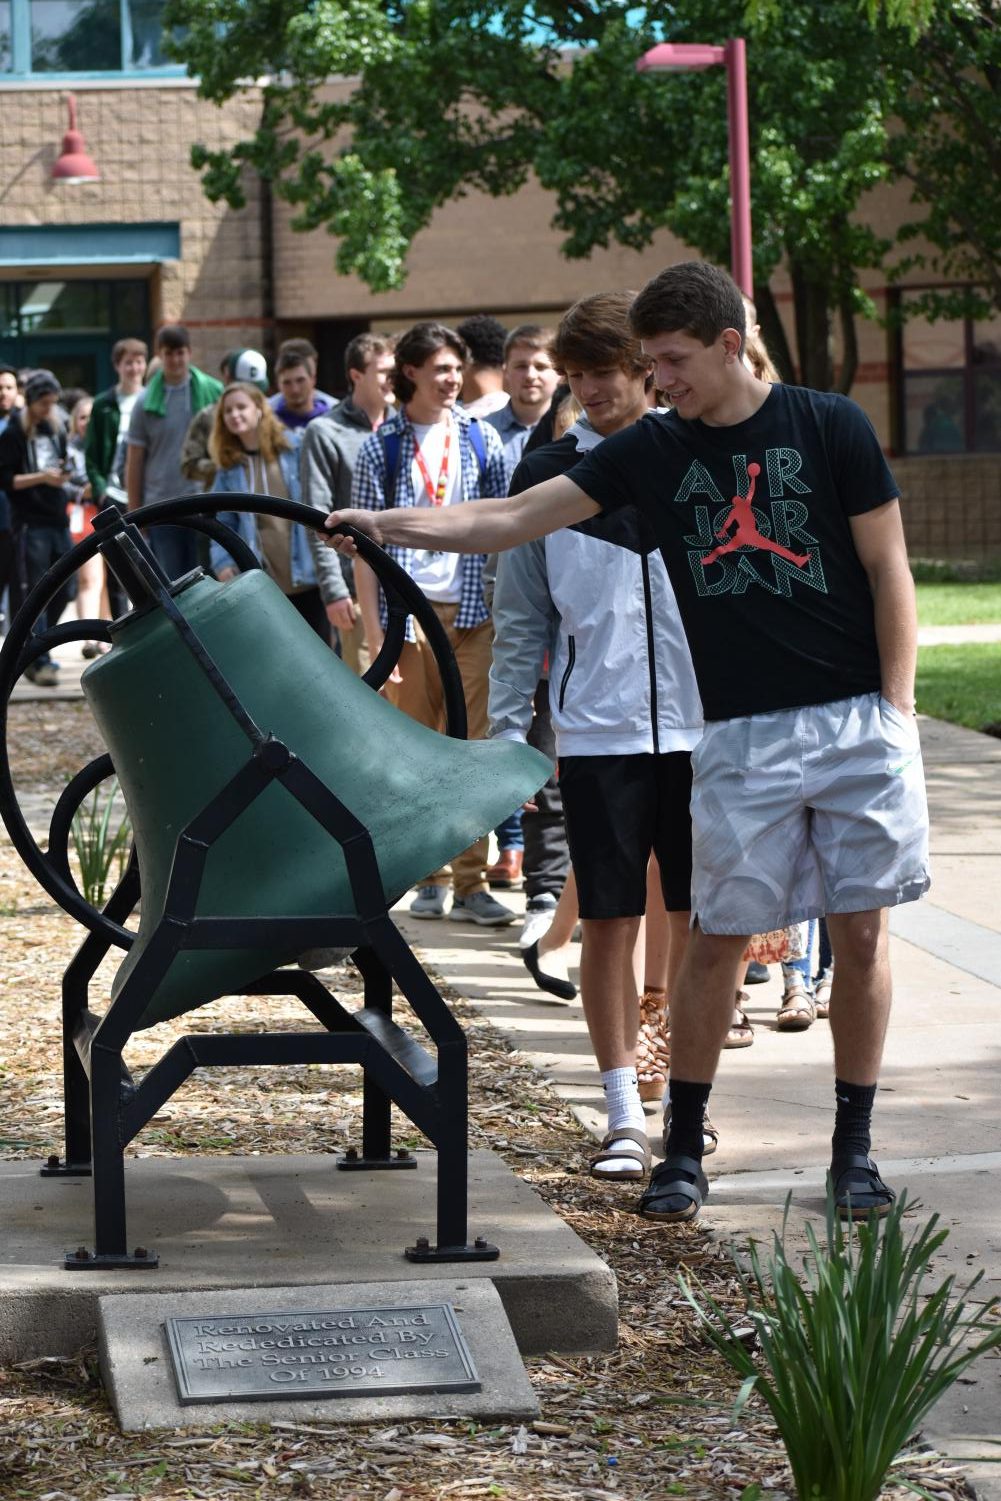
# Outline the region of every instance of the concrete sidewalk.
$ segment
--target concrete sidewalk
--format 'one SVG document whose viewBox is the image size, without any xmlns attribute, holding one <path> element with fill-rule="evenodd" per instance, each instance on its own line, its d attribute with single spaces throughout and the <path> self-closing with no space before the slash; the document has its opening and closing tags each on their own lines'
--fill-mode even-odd
<svg viewBox="0 0 1001 1501">
<path fill-rule="evenodd" d="M 1001 1162 L 1001 742 L 931 719 L 920 720 L 932 819 L 933 889 L 922 903 L 895 911 L 891 923 L 896 998 L 874 1126 L 874 1154 L 890 1181 L 920 1203 L 920 1217 L 937 1210 L 950 1233 L 935 1269 L 964 1283 L 979 1269 L 985 1273 L 978 1296 L 1001 1295 L 1001 1221 L 996 1184 Z M 713 1192 L 701 1219 L 724 1240 L 765 1237 L 780 1226 L 786 1196 L 791 1194 L 791 1244 L 799 1247 L 807 1220 L 820 1224 L 833 1113 L 831 1049 L 827 1022 L 819 1021 L 805 1034 L 781 1034 L 773 1027 L 781 985 L 777 978 L 750 990 L 755 1045 L 725 1054 L 712 1098 L 712 1117 L 721 1134 L 719 1152 L 708 1162 Z M 517 953 L 514 927 L 494 936 L 459 924 L 416 922 L 400 912 L 401 925 L 429 963 L 527 1054 L 587 1127 L 599 1135 L 601 1096 L 580 1004 L 548 1005 L 529 978 Z M 1001 1501 L 1001 1356 L 984 1360 L 939 1405 L 924 1428 L 928 1440 L 968 1464 L 981 1496 Z M 609 1200 L 635 1202 L 636 1188 L 608 1186 Z M 651 1139 L 659 1137 L 659 1119 L 652 1116 Z"/>
</svg>

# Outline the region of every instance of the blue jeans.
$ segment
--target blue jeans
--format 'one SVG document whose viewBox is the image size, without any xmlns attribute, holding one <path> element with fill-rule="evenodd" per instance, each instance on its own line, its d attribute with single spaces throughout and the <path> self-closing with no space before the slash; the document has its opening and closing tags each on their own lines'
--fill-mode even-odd
<svg viewBox="0 0 1001 1501">
<path fill-rule="evenodd" d="M 814 941 L 814 936 L 817 925 L 816 920 L 811 919 L 805 924 L 807 931 L 804 956 L 798 959 L 794 959 L 783 962 L 781 966 L 784 985 L 795 976 L 800 977 L 807 991 L 812 993 L 813 985 L 813 978 L 811 957 Z"/>
<path fill-rule="evenodd" d="M 161 525 L 149 529 L 144 534 L 162 568 L 171 580 L 176 580 L 198 566 L 197 540 L 199 535 L 192 529 L 169 525 Z"/>
<path fill-rule="evenodd" d="M 38 525 L 29 524 L 24 529 L 23 538 L 25 582 L 29 590 L 42 579 L 56 561 L 70 551 L 72 544 L 68 527 L 44 524 Z M 33 626 L 34 634 L 40 634 L 56 625 L 68 602 L 75 595 L 75 579 L 59 590 Z M 51 665 L 51 658 L 47 652 L 36 660 L 36 665 Z"/>
<path fill-rule="evenodd" d="M 824 974 L 830 972 L 833 966 L 833 955 L 826 918 L 821 917 L 818 922 L 819 933 L 818 942 L 818 952 L 817 971 L 814 977 L 815 982 Z"/>
<path fill-rule="evenodd" d="M 524 846 L 524 840 L 522 828 L 522 819 L 523 811 L 520 807 L 500 824 L 495 831 L 499 850 L 522 850 Z"/>
</svg>

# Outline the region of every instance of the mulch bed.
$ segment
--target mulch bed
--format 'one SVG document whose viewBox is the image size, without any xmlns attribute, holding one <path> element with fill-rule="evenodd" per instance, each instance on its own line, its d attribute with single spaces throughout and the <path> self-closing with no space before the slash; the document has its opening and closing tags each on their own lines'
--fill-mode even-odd
<svg viewBox="0 0 1001 1501">
<path fill-rule="evenodd" d="M 762 1407 L 753 1403 L 733 1422 L 734 1379 L 702 1338 L 677 1283 L 679 1272 L 696 1276 L 724 1305 L 740 1307 L 739 1287 L 729 1255 L 697 1226 L 664 1229 L 631 1213 L 632 1196 L 591 1180 L 583 1167 L 592 1143 L 542 1078 L 457 996 L 450 996 L 471 1041 L 471 1146 L 497 1151 L 615 1271 L 620 1295 L 620 1344 L 613 1355 L 529 1358 L 526 1367 L 540 1399 L 542 1418 L 530 1426 L 424 1422 L 365 1429 L 320 1422 L 228 1425 L 213 1433 L 120 1434 L 97 1376 L 93 1350 L 0 1370 L 0 1496 L 43 1501 L 117 1501 L 135 1497 L 336 1497 L 338 1501 L 430 1501 L 490 1497 L 543 1501 L 643 1501 L 675 1495 L 695 1498 L 788 1497 L 792 1483 L 776 1433 Z M 81 930 L 42 894 L 0 834 L 0 1158 L 32 1160 L 61 1149 L 61 1073 L 58 1016 L 59 979 Z M 273 1154 L 336 1150 L 349 1142 L 359 1117 L 362 1091 L 356 1069 L 276 1068 L 198 1072 L 136 1141 L 145 1155 Z M 82 703 L 24 704 L 11 706 L 12 764 L 19 789 L 59 791 L 66 778 L 102 749 Z M 182 1032 L 247 1027 L 247 998 L 220 1001 L 132 1040 L 129 1063 L 140 1072 Z M 916 1449 L 901 1470 L 930 1493 L 955 1498 L 969 1493 L 960 1470 Z M 253 1016 L 270 1029 L 299 1028 L 303 1011 L 292 998 L 253 998 Z M 336 991 L 347 1003 L 361 988 L 351 969 L 336 970 Z M 415 1138 L 409 1122 L 398 1136 Z"/>
</svg>

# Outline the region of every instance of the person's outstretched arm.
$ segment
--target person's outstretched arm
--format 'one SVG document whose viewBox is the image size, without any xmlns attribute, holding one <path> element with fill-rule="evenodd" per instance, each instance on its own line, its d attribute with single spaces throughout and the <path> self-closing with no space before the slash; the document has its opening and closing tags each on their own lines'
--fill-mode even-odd
<svg viewBox="0 0 1001 1501">
<path fill-rule="evenodd" d="M 354 543 L 339 530 L 345 526 L 352 526 L 378 543 L 461 553 L 500 552 L 594 516 L 601 508 L 567 476 L 557 476 L 509 498 L 484 499 L 441 508 L 405 507 L 375 511 L 356 509 L 333 511 L 325 524 L 331 535 L 329 543 L 350 556 L 355 550 Z"/>
</svg>

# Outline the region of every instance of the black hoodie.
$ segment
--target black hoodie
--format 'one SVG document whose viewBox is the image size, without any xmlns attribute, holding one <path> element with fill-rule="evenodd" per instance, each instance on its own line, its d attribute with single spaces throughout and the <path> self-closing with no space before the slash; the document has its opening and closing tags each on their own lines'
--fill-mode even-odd
<svg viewBox="0 0 1001 1501">
<path fill-rule="evenodd" d="M 69 523 L 67 505 L 69 493 L 65 488 L 41 484 L 19 489 L 14 486 L 15 476 L 33 472 L 43 467 L 37 462 L 34 441 L 29 442 L 24 429 L 24 412 L 12 416 L 0 438 L 0 488 L 9 497 L 13 519 L 27 526 L 47 525 L 68 528 Z M 38 424 L 36 431 L 51 438 L 62 461 L 66 458 L 67 442 L 65 431 L 46 422 Z"/>
</svg>

